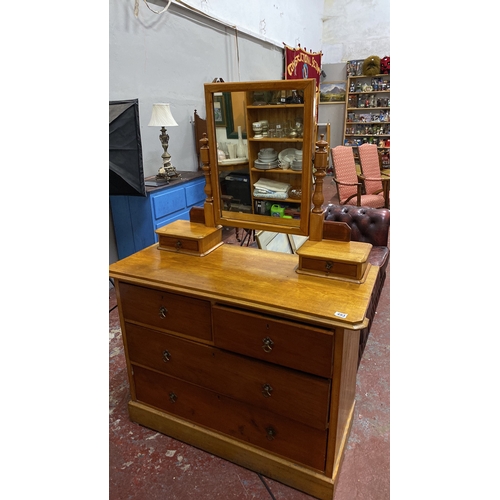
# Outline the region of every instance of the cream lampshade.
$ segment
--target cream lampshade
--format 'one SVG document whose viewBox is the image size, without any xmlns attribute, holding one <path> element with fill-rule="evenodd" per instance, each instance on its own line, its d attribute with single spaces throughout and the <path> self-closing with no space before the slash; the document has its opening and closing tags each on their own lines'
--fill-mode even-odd
<svg viewBox="0 0 500 500">
<path fill-rule="evenodd" d="M 157 103 L 153 104 L 153 108 L 151 118 L 148 126 L 158 126 L 162 127 L 173 126 L 178 126 L 171 112 L 169 103 Z"/>
<path fill-rule="evenodd" d="M 159 169 L 156 177 L 167 180 L 167 182 L 173 177 L 180 177 L 180 175 L 171 163 L 171 156 L 168 152 L 169 136 L 166 132 L 166 127 L 178 126 L 171 112 L 169 103 L 154 103 L 151 118 L 148 126 L 157 126 L 161 127 L 161 133 L 159 137 L 164 151 L 162 157 L 163 165 Z"/>
</svg>

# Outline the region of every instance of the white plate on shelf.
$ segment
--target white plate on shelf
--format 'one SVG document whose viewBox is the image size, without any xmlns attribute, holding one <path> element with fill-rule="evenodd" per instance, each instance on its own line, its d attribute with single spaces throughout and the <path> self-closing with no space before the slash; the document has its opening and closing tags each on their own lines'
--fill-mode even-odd
<svg viewBox="0 0 500 500">
<path fill-rule="evenodd" d="M 228 165 L 243 164 L 248 162 L 248 158 L 236 158 L 232 159 L 219 160 L 218 163 L 218 164 L 223 165 Z"/>
<path fill-rule="evenodd" d="M 265 170 L 273 169 L 278 167 L 278 162 L 277 160 L 270 162 L 263 162 L 256 160 L 254 162 L 254 166 L 256 169 Z"/>
</svg>

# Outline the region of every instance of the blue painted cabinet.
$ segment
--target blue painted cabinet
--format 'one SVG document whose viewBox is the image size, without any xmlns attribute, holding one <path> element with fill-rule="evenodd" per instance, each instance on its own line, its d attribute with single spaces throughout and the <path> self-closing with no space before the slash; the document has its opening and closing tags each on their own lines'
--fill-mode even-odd
<svg viewBox="0 0 500 500">
<path fill-rule="evenodd" d="M 202 206 L 205 199 L 205 179 L 202 172 L 180 172 L 182 178 L 164 186 L 146 188 L 148 197 L 132 196 L 110 196 L 110 204 L 119 260 L 159 241 L 155 232 L 159 228 L 178 219 L 189 220 L 189 210 L 194 206 Z"/>
</svg>

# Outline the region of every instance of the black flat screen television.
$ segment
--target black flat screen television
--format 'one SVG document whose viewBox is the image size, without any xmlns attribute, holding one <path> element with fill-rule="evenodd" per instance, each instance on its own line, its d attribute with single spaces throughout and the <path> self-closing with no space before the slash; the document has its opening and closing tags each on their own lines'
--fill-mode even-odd
<svg viewBox="0 0 500 500">
<path fill-rule="evenodd" d="M 139 118 L 139 106 L 138 99 L 109 101 L 109 195 L 146 196 L 145 182 L 144 178 L 142 148 Z"/>
</svg>

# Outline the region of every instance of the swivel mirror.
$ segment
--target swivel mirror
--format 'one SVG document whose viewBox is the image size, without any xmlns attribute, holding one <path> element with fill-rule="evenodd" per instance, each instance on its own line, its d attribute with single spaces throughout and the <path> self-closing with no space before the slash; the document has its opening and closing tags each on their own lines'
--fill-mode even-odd
<svg viewBox="0 0 500 500">
<path fill-rule="evenodd" d="M 213 195 L 214 221 L 220 225 L 304 235 L 309 235 L 309 215 L 311 208 L 312 170 L 312 159 L 315 146 L 314 120 L 316 107 L 315 79 L 205 84 L 205 93 L 209 156 L 209 178 Z"/>
</svg>

